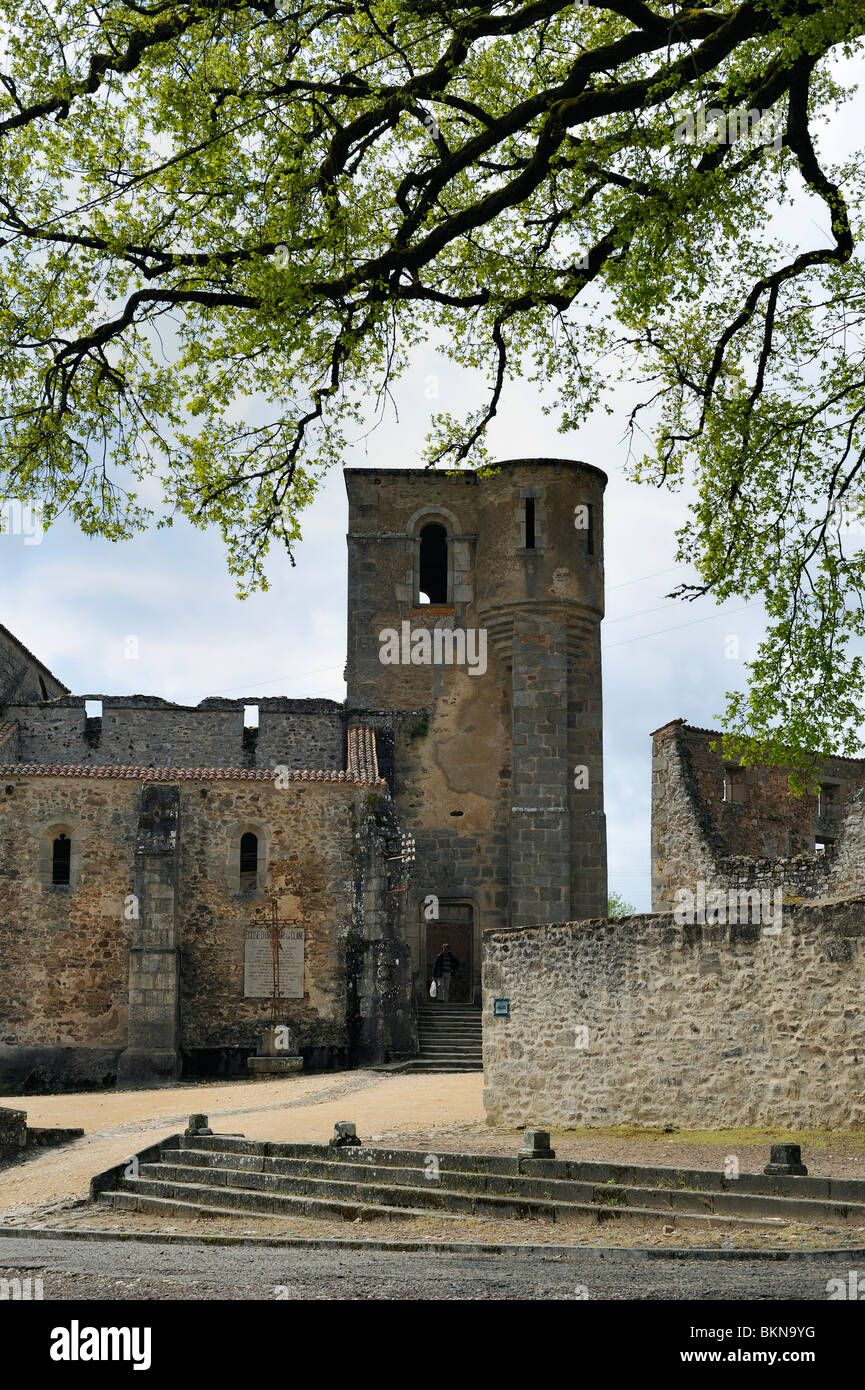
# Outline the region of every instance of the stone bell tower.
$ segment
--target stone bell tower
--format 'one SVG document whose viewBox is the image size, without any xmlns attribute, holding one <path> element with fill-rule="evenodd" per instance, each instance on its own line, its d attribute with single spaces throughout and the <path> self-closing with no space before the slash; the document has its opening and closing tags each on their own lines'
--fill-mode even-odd
<svg viewBox="0 0 865 1390">
<path fill-rule="evenodd" d="M 419 854 L 409 893 L 420 902 L 427 893 L 471 899 L 481 927 L 516 926 L 606 915 L 606 851 L 603 792 L 600 624 L 603 613 L 603 472 L 571 459 L 507 460 L 483 471 L 445 473 L 419 469 L 348 469 L 348 708 L 379 725 L 382 743 L 392 736 L 394 792 L 399 819 L 415 834 Z"/>
</svg>

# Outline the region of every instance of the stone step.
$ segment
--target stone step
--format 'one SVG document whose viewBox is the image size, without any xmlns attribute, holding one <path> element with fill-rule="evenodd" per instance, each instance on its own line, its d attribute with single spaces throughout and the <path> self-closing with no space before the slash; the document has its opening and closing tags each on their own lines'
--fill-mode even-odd
<svg viewBox="0 0 865 1390">
<path fill-rule="evenodd" d="M 482 1029 L 483 1025 L 480 1014 L 470 1015 L 449 1014 L 443 1011 L 434 1011 L 428 1014 L 421 1013 L 418 1018 L 420 1026 L 442 1026 L 446 1025 L 461 1028 Z"/>
<path fill-rule="evenodd" d="M 481 1029 L 468 1028 L 460 1029 L 449 1025 L 429 1026 L 421 1023 L 418 1029 L 419 1037 L 450 1037 L 481 1042 L 483 1035 Z"/>
<path fill-rule="evenodd" d="M 402 1072 L 426 1071 L 431 1072 L 474 1072 L 483 1071 L 482 1061 L 471 1062 L 452 1060 L 417 1057 L 406 1062 L 402 1068 Z"/>
<path fill-rule="evenodd" d="M 501 1199 L 476 1196 L 460 1201 L 456 1210 L 451 1199 L 460 1194 L 439 1194 L 447 1199 L 447 1204 L 410 1205 L 419 1196 L 417 1188 L 405 1193 L 394 1187 L 387 1190 L 387 1203 L 363 1200 L 372 1189 L 363 1188 L 353 1196 L 337 1197 L 264 1191 L 246 1187 L 224 1186 L 141 1177 L 123 1179 L 121 1188 L 100 1193 L 99 1202 L 120 1210 L 157 1211 L 173 1214 L 203 1214 L 228 1216 L 283 1217 L 300 1214 L 345 1220 L 401 1220 L 433 1215 L 456 1220 L 471 1216 L 495 1219 L 532 1219 L 563 1223 L 589 1218 L 599 1222 L 622 1219 L 668 1222 L 681 1229 L 741 1228 L 756 1229 L 777 1228 L 777 1221 L 770 1220 L 624 1206 L 584 1203 L 560 1203 L 527 1199 Z"/>
<path fill-rule="evenodd" d="M 224 1202 L 220 1189 L 212 1188 L 182 1191 L 183 1185 L 178 1185 L 178 1195 L 161 1194 L 147 1189 L 140 1181 L 135 1186 L 101 1193 L 98 1202 L 117 1210 L 148 1212 L 167 1215 L 188 1216 L 237 1217 L 246 1213 L 258 1219 L 282 1218 L 299 1215 L 317 1216 L 326 1219 L 404 1221 L 429 1216 L 429 1210 L 389 1207 L 375 1208 L 361 1202 L 336 1203 L 309 1197 L 286 1197 L 269 1199 L 258 1193 L 234 1193 Z M 443 1218 L 449 1220 L 463 1220 L 459 1214 L 440 1212 Z M 243 1203 L 234 1199 L 244 1195 L 257 1200 Z M 125 1180 L 131 1185 L 135 1180 Z"/>
<path fill-rule="evenodd" d="M 479 1050 L 483 1047 L 481 1037 L 476 1038 L 470 1035 L 455 1035 L 448 1033 L 427 1032 L 421 1031 L 419 1035 L 419 1041 L 434 1045 L 450 1043 L 461 1046 L 470 1046 Z"/>
<path fill-rule="evenodd" d="M 770 1175 L 742 1172 L 738 1179 L 727 1178 L 722 1171 L 605 1163 L 580 1160 L 519 1160 L 517 1155 L 486 1155 L 443 1152 L 438 1155 L 442 1172 L 490 1173 L 507 1176 L 590 1182 L 594 1185 L 654 1187 L 664 1190 L 687 1189 L 704 1192 L 719 1191 L 816 1198 L 849 1204 L 865 1204 L 865 1179 L 842 1179 L 823 1177 Z M 194 1149 L 265 1157 L 331 1159 L 335 1152 L 329 1145 L 265 1141 L 216 1135 L 202 1136 L 161 1146 L 166 1153 L 173 1147 L 192 1145 Z M 393 1167 L 424 1168 L 427 1151 L 360 1147 L 346 1150 L 351 1162 Z"/>
<path fill-rule="evenodd" d="M 344 1205 L 352 1202 L 375 1208 L 407 1208 L 467 1215 L 488 1215 L 503 1219 L 524 1219 L 535 1214 L 554 1220 L 556 1205 L 544 1198 L 525 1197 L 520 1194 L 492 1194 L 462 1191 L 455 1188 L 441 1189 L 435 1184 L 405 1186 L 392 1180 L 374 1182 L 367 1176 L 358 1182 L 342 1177 L 318 1177 L 301 1174 L 293 1175 L 245 1171 L 217 1167 L 204 1170 L 181 1163 L 142 1164 L 139 1178 L 124 1181 L 123 1190 L 137 1189 L 140 1183 L 204 1189 L 229 1204 L 233 1199 L 222 1195 L 239 1191 L 265 1197 L 312 1197 Z"/>
<path fill-rule="evenodd" d="M 417 1020 L 421 1023 L 451 1022 L 458 1026 L 482 1027 L 482 1016 L 480 1011 L 475 1011 L 464 1013 L 450 1011 L 444 1006 L 426 1011 L 419 1011 Z"/>
<path fill-rule="evenodd" d="M 481 1038 L 483 1034 L 482 1029 L 473 1025 L 459 1025 L 450 1021 L 430 1022 L 420 1019 L 418 1027 L 419 1033 L 445 1033 L 463 1036 L 468 1036 Z"/>
<path fill-rule="evenodd" d="M 621 1207 L 732 1217 L 763 1217 L 786 1221 L 812 1221 L 865 1224 L 865 1204 L 736 1192 L 712 1192 L 664 1187 L 622 1186 L 575 1180 L 540 1178 L 530 1172 L 517 1175 L 486 1174 L 436 1168 L 430 1177 L 429 1155 L 424 1156 L 424 1168 L 352 1162 L 351 1155 L 338 1159 L 284 1158 L 190 1150 L 166 1150 L 166 1163 L 141 1165 L 141 1177 L 164 1177 L 179 1181 L 203 1181 L 287 1191 L 301 1184 L 304 1191 L 332 1197 L 339 1196 L 348 1183 L 375 1204 L 388 1203 L 387 1192 L 421 1192 L 412 1199 L 417 1205 L 451 1206 L 451 1197 L 460 1202 L 465 1197 L 512 1201 L 516 1198 L 567 1204 Z"/>
</svg>

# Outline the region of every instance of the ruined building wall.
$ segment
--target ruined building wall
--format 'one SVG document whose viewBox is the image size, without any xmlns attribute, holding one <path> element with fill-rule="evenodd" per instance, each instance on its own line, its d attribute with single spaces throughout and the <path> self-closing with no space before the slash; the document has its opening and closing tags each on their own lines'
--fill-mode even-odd
<svg viewBox="0 0 865 1390">
<path fill-rule="evenodd" d="M 129 924 L 123 920 L 123 899 L 131 890 L 139 788 L 121 781 L 86 785 L 59 778 L 22 779 L 3 776 L 0 789 L 0 1086 L 12 1088 L 43 1085 L 46 1081 L 95 1085 L 116 1074 L 116 1060 L 126 1043 L 128 1012 Z M 78 830 L 73 846 L 70 888 L 51 885 L 51 845 L 56 834 Z"/>
<path fill-rule="evenodd" d="M 52 699 L 68 694 L 67 688 L 16 638 L 4 627 L 0 626 L 0 707 L 10 702 L 26 702 Z"/>
<path fill-rule="evenodd" d="M 153 1084 L 187 1070 L 213 1070 L 244 1060 L 269 1018 L 270 1000 L 244 998 L 244 937 L 270 888 L 280 893 L 280 916 L 305 929 L 304 997 L 280 1004 L 309 1064 L 385 1060 L 417 1050 L 411 1011 L 409 952 L 401 934 L 403 899 L 390 892 L 385 855 L 395 853 L 396 824 L 386 788 L 345 782 L 294 781 L 281 788 L 268 775 L 215 779 L 182 772 L 172 783 L 98 777 L 28 775 L 6 767 L 0 793 L 0 1087 L 24 1089 L 89 1084 Z M 73 845 L 70 886 L 51 885 L 51 844 L 62 826 Z M 239 879 L 239 838 L 248 829 L 259 835 L 260 870 L 251 883 Z"/>
<path fill-rule="evenodd" d="M 486 1114 L 490 1124 L 561 1127 L 624 1125 L 723 1127 L 775 1125 L 792 1128 L 859 1128 L 865 1118 L 865 898 L 848 901 L 788 906 L 778 935 L 766 934 L 759 926 L 677 927 L 670 915 L 633 917 L 612 922 L 569 923 L 489 934 L 485 940 L 483 1034 Z M 510 1017 L 493 1016 L 494 998 L 510 999 Z"/>
<path fill-rule="evenodd" d="M 861 869 L 865 830 L 860 792 L 865 765 L 858 760 L 838 758 L 824 760 L 821 773 L 834 789 L 831 803 L 810 793 L 795 797 L 789 789 L 786 769 L 757 766 L 737 770 L 738 785 L 732 796 L 730 783 L 724 796 L 726 760 L 709 746 L 722 736 L 675 720 L 653 734 L 652 789 L 652 903 L 654 912 L 671 910 L 676 904 L 676 892 L 702 883 L 720 888 L 778 888 L 788 899 L 855 893 L 865 881 Z M 815 853 L 815 838 L 827 841 L 828 849 Z"/>
<path fill-rule="evenodd" d="M 287 766 L 291 769 L 339 767 L 345 764 L 345 720 L 342 706 L 330 700 L 292 700 L 272 698 L 231 700 L 207 699 L 196 707 L 179 706 L 155 697 L 66 697 L 48 705 L 10 704 L 4 717 L 17 722 L 18 760 L 26 764 L 211 768 Z M 244 730 L 244 705 L 258 706 L 259 730 Z M 102 717 L 87 719 L 85 699 L 101 699 Z"/>
<path fill-rule="evenodd" d="M 507 461 L 490 475 L 361 469 L 346 470 L 349 507 L 348 708 L 393 738 L 397 815 L 416 837 L 417 857 L 407 916 L 416 962 L 424 960 L 422 904 L 431 895 L 470 901 L 474 910 L 475 985 L 479 985 L 481 930 L 576 913 L 600 913 L 606 907 L 606 865 L 602 783 L 602 729 L 599 624 L 603 609 L 602 501 L 605 478 L 597 469 L 567 460 Z M 485 634 L 487 669 L 472 676 L 466 665 L 380 661 L 383 631 L 402 633 L 404 624 L 411 633 L 442 627 Z M 419 532 L 432 521 L 445 527 L 449 541 L 447 603 L 418 604 Z M 574 524 L 577 504 L 593 507 L 592 543 Z M 534 503 L 535 546 L 526 545 L 526 498 Z M 588 769 L 579 788 L 574 784 L 578 764 Z"/>
</svg>

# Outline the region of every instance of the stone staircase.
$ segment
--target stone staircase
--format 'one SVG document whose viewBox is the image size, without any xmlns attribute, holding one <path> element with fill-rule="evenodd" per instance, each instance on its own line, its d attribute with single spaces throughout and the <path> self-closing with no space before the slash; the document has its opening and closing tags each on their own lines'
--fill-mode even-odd
<svg viewBox="0 0 865 1390">
<path fill-rule="evenodd" d="M 564 1160 L 472 1155 L 248 1140 L 237 1135 L 175 1135 L 93 1179 L 90 1200 L 117 1210 L 193 1216 L 274 1218 L 298 1215 L 351 1220 L 403 1221 L 426 1216 L 461 1220 L 467 1216 L 504 1220 L 539 1220 L 557 1223 L 638 1219 L 683 1228 L 777 1230 L 792 1222 L 844 1228 L 865 1227 L 865 1181 L 742 1173 L 736 1181 L 719 1172 L 615 1165 Z"/>
<path fill-rule="evenodd" d="M 419 1054 L 402 1067 L 401 1071 L 428 1072 L 461 1072 L 482 1070 L 482 1012 L 472 1004 L 428 1002 L 418 1008 Z"/>
</svg>

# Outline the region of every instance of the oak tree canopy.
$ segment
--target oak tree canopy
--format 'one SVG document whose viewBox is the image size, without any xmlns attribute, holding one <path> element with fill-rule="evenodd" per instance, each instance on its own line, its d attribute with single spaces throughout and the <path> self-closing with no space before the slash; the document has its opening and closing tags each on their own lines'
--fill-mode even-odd
<svg viewBox="0 0 865 1390">
<path fill-rule="evenodd" d="M 680 535 L 680 558 L 696 566 L 701 582 L 682 597 L 761 598 L 770 620 L 745 692 L 730 696 L 725 724 L 746 754 L 780 759 L 792 745 L 855 752 L 862 705 L 865 554 L 865 285 L 861 255 L 863 154 L 833 164 L 824 151 L 826 119 L 848 100 L 865 32 L 865 0 L 719 0 L 719 4 L 594 0 L 203 0 L 191 3 L 0 0 L 0 496 L 45 499 L 47 520 L 65 510 L 87 532 L 120 540 L 153 520 L 135 491 L 150 474 L 164 486 L 163 523 L 176 514 L 221 529 L 241 592 L 262 584 L 268 545 L 297 541 L 303 509 L 368 415 L 370 397 L 388 401 L 415 345 L 431 338 L 460 365 L 483 369 L 489 385 L 471 418 L 432 415 L 425 461 L 436 466 L 482 465 L 484 432 L 516 375 L 554 389 L 553 416 L 565 431 L 579 427 L 618 371 L 643 394 L 615 437 L 630 429 L 633 476 L 666 488 L 694 483 L 696 500 Z"/>
</svg>

